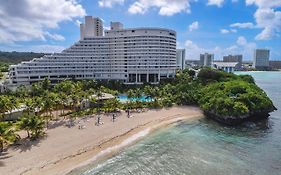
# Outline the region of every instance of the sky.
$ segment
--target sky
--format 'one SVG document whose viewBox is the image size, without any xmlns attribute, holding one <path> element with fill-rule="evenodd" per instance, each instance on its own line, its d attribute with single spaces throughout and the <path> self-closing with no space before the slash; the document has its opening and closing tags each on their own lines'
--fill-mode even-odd
<svg viewBox="0 0 281 175">
<path fill-rule="evenodd" d="M 206 52 L 215 54 L 215 59 L 222 59 L 222 56 L 230 54 L 243 54 L 244 60 L 252 60 L 254 49 L 259 48 L 265 48 L 270 49 L 271 60 L 281 60 L 281 0 L 0 0 L 0 51 L 22 51 L 45 52 L 51 53 L 60 51 L 71 46 L 71 45 L 79 40 L 79 24 L 84 21 L 84 15 L 99 17 L 104 21 L 104 27 L 108 28 L 111 21 L 118 21 L 123 23 L 126 28 L 137 27 L 160 27 L 172 29 L 177 32 L 177 48 L 186 48 L 186 59 L 199 59 L 199 55 Z"/>
</svg>

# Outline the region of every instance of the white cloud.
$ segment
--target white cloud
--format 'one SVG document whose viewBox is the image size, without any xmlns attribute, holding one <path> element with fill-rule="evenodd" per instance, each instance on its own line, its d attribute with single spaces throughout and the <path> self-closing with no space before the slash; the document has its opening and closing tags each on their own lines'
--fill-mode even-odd
<svg viewBox="0 0 281 175">
<path fill-rule="evenodd" d="M 168 0 L 137 0 L 129 7 L 128 12 L 132 14 L 143 14 L 147 12 L 150 8 L 159 8 L 159 15 L 166 16 L 171 16 L 178 13 L 183 12 L 190 13 L 190 0 L 172 0 L 174 1 Z"/>
<path fill-rule="evenodd" d="M 230 30 L 226 29 L 222 29 L 219 31 L 223 34 L 233 33 L 237 33 L 237 30 L 235 29 L 228 29 Z"/>
<path fill-rule="evenodd" d="M 278 36 L 280 36 L 281 28 L 281 11 L 276 10 L 275 8 L 281 7 L 281 0 L 246 0 L 246 4 L 249 5 L 255 5 L 259 8 L 256 11 L 254 16 L 256 20 L 256 26 L 263 29 L 262 32 L 257 35 L 255 39 L 258 40 L 268 40 Z"/>
<path fill-rule="evenodd" d="M 269 8 L 280 7 L 281 5 L 281 0 L 246 0 L 246 4 L 249 5 L 254 5 L 254 4 L 258 6 L 260 8 Z"/>
<path fill-rule="evenodd" d="M 252 23 L 248 22 L 244 23 L 234 23 L 230 25 L 230 27 L 245 28 L 253 28 L 256 26 Z"/>
<path fill-rule="evenodd" d="M 208 49 L 206 48 L 199 47 L 197 44 L 190 40 L 186 40 L 185 42 L 186 56 L 187 59 L 199 59 L 200 54 L 208 52 L 206 53 L 214 53 L 216 58 L 219 56 L 217 55 L 222 55 L 221 52 L 222 49 L 221 48 L 217 46 L 213 48 Z"/>
<path fill-rule="evenodd" d="M 214 5 L 219 7 L 223 7 L 222 6 L 224 2 L 224 0 L 208 0 L 207 6 L 208 5 Z"/>
<path fill-rule="evenodd" d="M 98 3 L 100 7 L 104 7 L 111 8 L 116 4 L 123 4 L 124 2 L 124 0 L 99 0 Z"/>
<path fill-rule="evenodd" d="M 231 32 L 230 31 L 226 29 L 222 29 L 219 31 L 223 34 L 227 34 Z"/>
<path fill-rule="evenodd" d="M 243 46 L 247 44 L 247 39 L 246 41 L 245 37 L 241 36 L 239 37 L 238 38 L 236 42 L 238 45 Z"/>
<path fill-rule="evenodd" d="M 49 32 L 45 32 L 45 36 L 46 36 L 54 40 L 59 41 L 64 41 L 65 39 L 62 35 L 56 34 L 50 34 Z"/>
<path fill-rule="evenodd" d="M 46 0 L 42 1 L 34 0 L 10 0 L 8 1 L 1 1 L 0 14 L 0 43 L 13 43 L 17 41 L 44 40 L 48 37 L 52 39 L 59 40 L 63 40 L 63 36 L 56 34 L 51 34 L 46 31 L 49 29 L 59 28 L 59 23 L 65 21 L 71 21 L 75 18 L 84 16 L 86 13 L 82 6 L 74 0 Z"/>
<path fill-rule="evenodd" d="M 243 36 L 239 36 L 241 37 L 238 37 L 236 43 L 235 43 L 228 47 L 224 48 L 217 46 L 216 46 L 212 48 L 204 48 L 197 45 L 197 44 L 190 40 L 186 40 L 185 45 L 187 59 L 199 59 L 200 54 L 207 52 L 207 53 L 211 53 L 215 54 L 215 59 L 223 59 L 221 58 L 225 55 L 234 54 L 242 54 L 244 58 L 244 59 L 248 60 L 253 58 L 253 54 L 254 48 L 255 50 L 257 46 L 256 45 L 254 42 L 248 42 Z"/>
<path fill-rule="evenodd" d="M 253 53 L 254 51 L 257 47 L 256 43 L 252 42 L 248 42 L 245 37 L 241 36 L 239 36 L 236 42 L 238 46 L 237 52 L 239 52 L 243 54 L 245 56 L 243 57 L 249 58 L 253 58 Z"/>
<path fill-rule="evenodd" d="M 193 22 L 193 23 L 189 25 L 189 30 L 190 32 L 194 30 L 197 30 L 199 27 L 199 23 L 200 22 L 197 21 Z"/>
<path fill-rule="evenodd" d="M 257 40 L 267 40 L 275 37 L 278 36 L 281 31 L 281 11 L 275 11 L 272 9 L 258 9 L 255 14 L 256 22 L 257 22 L 257 26 L 263 28 L 263 31 L 259 34 L 256 37 Z"/>
<path fill-rule="evenodd" d="M 79 28 L 80 26 L 80 25 L 82 22 L 81 21 L 77 19 L 75 22 L 75 23 Z"/>
</svg>

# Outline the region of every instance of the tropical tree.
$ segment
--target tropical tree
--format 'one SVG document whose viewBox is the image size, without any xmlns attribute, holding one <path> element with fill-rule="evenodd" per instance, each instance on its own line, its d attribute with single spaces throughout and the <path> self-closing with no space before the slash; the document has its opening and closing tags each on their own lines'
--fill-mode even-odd
<svg viewBox="0 0 281 175">
<path fill-rule="evenodd" d="M 10 109 L 12 105 L 9 97 L 4 95 L 1 95 L 0 98 L 0 113 L 1 117 L 0 115 L 1 118 L 4 117 L 4 113 L 8 111 L 10 110 L 8 109 Z"/>
<path fill-rule="evenodd" d="M 62 92 L 66 94 L 68 96 L 74 93 L 75 89 L 76 89 L 75 84 L 74 82 L 73 84 L 73 82 L 69 80 L 64 80 L 66 81 L 63 81 L 59 83 L 54 86 L 54 92 L 58 92 L 56 93 Z"/>
<path fill-rule="evenodd" d="M 31 90 L 31 96 L 40 96 L 44 93 L 44 89 L 42 88 L 40 83 L 34 83 L 33 85 L 32 83 Z"/>
<path fill-rule="evenodd" d="M 120 106 L 120 102 L 115 98 L 111 99 L 109 99 L 105 101 L 104 106 L 105 109 L 109 112 L 115 112 Z"/>
<path fill-rule="evenodd" d="M 43 112 L 44 112 L 48 115 L 52 116 L 52 109 L 54 109 L 58 102 L 57 94 L 52 92 L 49 92 L 45 94 L 42 100 L 43 102 Z"/>
<path fill-rule="evenodd" d="M 25 98 L 29 96 L 29 91 L 26 86 L 22 85 L 21 85 L 16 89 L 15 94 L 16 96 L 21 98 Z"/>
<path fill-rule="evenodd" d="M 19 139 L 19 136 L 15 133 L 15 129 L 10 123 L 6 122 L 0 122 L 0 152 L 3 152 L 4 146 L 12 143 Z"/>
<path fill-rule="evenodd" d="M 43 90 L 50 90 L 51 88 L 51 81 L 48 79 L 46 78 L 41 82 L 40 83 Z"/>
<path fill-rule="evenodd" d="M 30 138 L 31 127 L 30 126 L 30 118 L 29 114 L 24 114 L 19 120 L 16 124 L 18 128 L 18 129 L 23 130 L 25 130 L 27 133 L 27 137 Z"/>
<path fill-rule="evenodd" d="M 130 99 L 134 98 L 135 96 L 135 94 L 134 90 L 130 89 L 129 89 L 127 93 L 127 97 Z"/>
<path fill-rule="evenodd" d="M 35 139 L 37 138 L 45 132 L 43 132 L 44 126 L 44 121 L 39 117 L 34 115 L 30 115 L 24 114 L 17 123 L 18 128 L 26 131 L 27 133 L 28 138 L 32 138 Z"/>
</svg>

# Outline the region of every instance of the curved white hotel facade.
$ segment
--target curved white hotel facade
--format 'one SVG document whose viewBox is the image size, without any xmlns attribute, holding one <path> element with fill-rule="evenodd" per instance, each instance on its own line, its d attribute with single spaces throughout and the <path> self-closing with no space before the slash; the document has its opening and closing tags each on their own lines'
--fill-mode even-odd
<svg viewBox="0 0 281 175">
<path fill-rule="evenodd" d="M 161 79 L 174 76 L 177 68 L 176 59 L 176 32 L 172 30 L 159 28 L 137 28 L 123 29 L 123 25 L 118 22 L 111 23 L 111 29 L 103 31 L 103 26 L 102 21 L 98 18 L 93 18 L 90 16 L 85 16 L 85 24 L 81 24 L 80 29 L 80 40 L 60 53 L 55 53 L 51 55 L 46 55 L 40 58 L 34 58 L 33 60 L 10 66 L 9 80 L 12 85 L 19 85 L 23 84 L 28 85 L 46 78 L 50 79 L 54 83 L 66 79 L 75 79 L 80 80 L 85 79 L 108 80 L 118 80 L 130 84 L 134 84 L 147 82 L 152 83 L 158 83 Z"/>
</svg>

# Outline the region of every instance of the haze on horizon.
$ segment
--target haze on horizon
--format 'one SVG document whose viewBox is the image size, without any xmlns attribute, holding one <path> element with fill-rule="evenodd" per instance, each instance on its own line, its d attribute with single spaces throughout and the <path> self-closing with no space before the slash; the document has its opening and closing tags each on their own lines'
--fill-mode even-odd
<svg viewBox="0 0 281 175">
<path fill-rule="evenodd" d="M 267 48 L 271 50 L 271 60 L 281 60 L 281 0 L 170 0 L 46 0 L 42 1 L 38 0 L 0 0 L 0 50 L 7 51 L 59 52 L 70 46 L 75 42 L 79 40 L 79 24 L 82 22 L 85 15 L 97 16 L 103 19 L 105 28 L 108 27 L 111 21 L 119 21 L 123 23 L 125 27 L 161 27 L 173 29 L 177 32 L 178 48 L 186 48 L 187 59 L 199 59 L 199 54 L 205 52 L 215 53 L 215 59 L 220 59 L 223 55 L 234 54 L 243 54 L 245 60 L 251 60 L 253 56 L 253 50 L 256 48 Z"/>
</svg>

